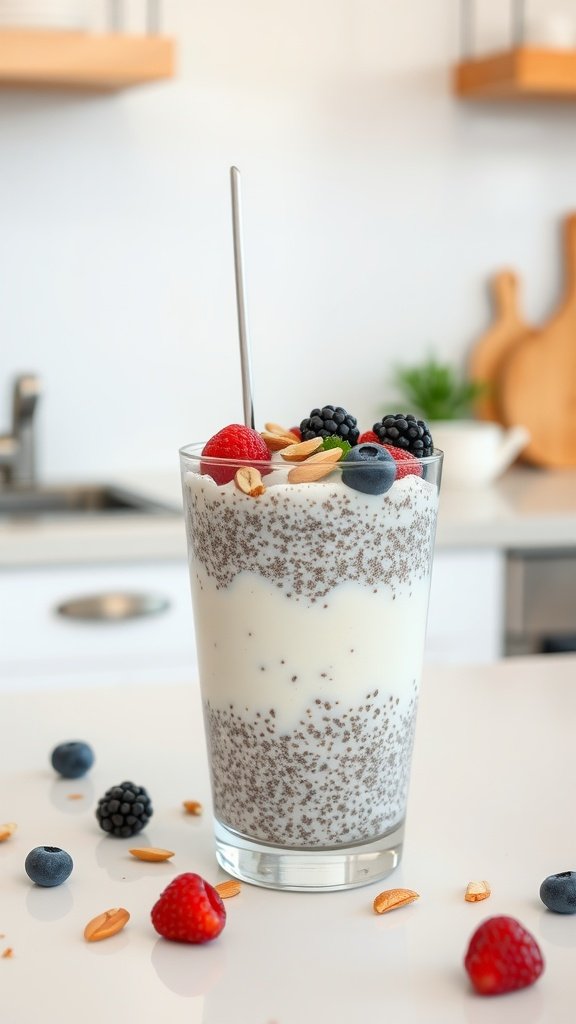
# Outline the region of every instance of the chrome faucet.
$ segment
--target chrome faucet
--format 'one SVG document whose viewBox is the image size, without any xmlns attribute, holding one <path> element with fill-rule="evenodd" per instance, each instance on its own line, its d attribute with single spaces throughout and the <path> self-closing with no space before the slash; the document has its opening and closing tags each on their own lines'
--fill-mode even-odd
<svg viewBox="0 0 576 1024">
<path fill-rule="evenodd" d="M 28 487 L 34 486 L 36 481 L 35 464 L 35 421 L 34 416 L 38 400 L 41 394 L 41 381 L 35 374 L 20 374 L 14 382 L 12 407 L 12 433 L 0 436 L 0 485 L 12 485 Z"/>
</svg>

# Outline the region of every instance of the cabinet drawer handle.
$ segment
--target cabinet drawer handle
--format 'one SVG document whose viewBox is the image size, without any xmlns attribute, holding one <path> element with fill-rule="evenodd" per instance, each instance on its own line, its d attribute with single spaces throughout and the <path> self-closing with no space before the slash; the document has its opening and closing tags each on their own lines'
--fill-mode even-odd
<svg viewBox="0 0 576 1024">
<path fill-rule="evenodd" d="M 69 599 L 57 605 L 55 610 L 58 615 L 70 619 L 93 622 L 119 622 L 144 616 L 158 614 L 167 610 L 170 606 L 169 600 L 163 596 L 146 593 L 119 592 L 112 591 L 105 593 L 81 596 Z"/>
</svg>

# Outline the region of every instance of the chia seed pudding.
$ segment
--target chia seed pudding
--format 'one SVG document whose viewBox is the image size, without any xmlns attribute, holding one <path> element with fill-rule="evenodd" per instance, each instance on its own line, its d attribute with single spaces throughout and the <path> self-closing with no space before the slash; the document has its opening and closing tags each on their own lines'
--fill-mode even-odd
<svg viewBox="0 0 576 1024">
<path fill-rule="evenodd" d="M 403 476 L 383 495 L 364 494 L 345 485 L 338 471 L 315 483 L 287 484 L 285 472 L 277 470 L 264 479 L 266 492 L 255 498 L 241 492 L 232 481 L 220 486 L 210 476 L 184 472 L 184 499 L 201 685 L 216 818 L 229 829 L 258 842 L 297 849 L 330 848 L 373 840 L 397 828 L 404 820 L 425 632 L 432 551 L 438 499 L 437 486 L 416 475 Z"/>
</svg>

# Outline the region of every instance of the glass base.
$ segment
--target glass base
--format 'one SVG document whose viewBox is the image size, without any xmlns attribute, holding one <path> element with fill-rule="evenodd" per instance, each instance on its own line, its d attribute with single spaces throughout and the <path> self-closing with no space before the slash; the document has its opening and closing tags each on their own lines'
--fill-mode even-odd
<svg viewBox="0 0 576 1024">
<path fill-rule="evenodd" d="M 401 859 L 404 833 L 403 822 L 392 831 L 369 842 L 337 847 L 309 850 L 294 848 L 288 848 L 252 841 L 230 830 L 215 819 L 216 858 L 219 864 L 227 873 L 245 882 L 272 889 L 317 892 L 349 889 L 369 884 L 384 878 L 397 867 Z"/>
</svg>

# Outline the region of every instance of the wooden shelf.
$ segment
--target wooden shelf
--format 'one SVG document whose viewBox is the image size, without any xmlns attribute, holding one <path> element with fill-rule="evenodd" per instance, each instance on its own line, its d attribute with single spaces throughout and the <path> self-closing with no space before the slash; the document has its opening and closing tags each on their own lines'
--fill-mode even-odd
<svg viewBox="0 0 576 1024">
<path fill-rule="evenodd" d="M 55 87 L 94 90 L 117 90 L 157 80 L 171 78 L 174 73 L 174 41 L 167 37 L 152 35 L 100 34 L 65 31 L 14 29 L 0 29 L 0 86 L 22 86 Z"/>
<path fill-rule="evenodd" d="M 472 100 L 558 99 L 576 99 L 576 50 L 563 50 L 523 47 L 475 59 L 465 60 L 456 66 L 454 76 L 454 90 L 460 98 Z"/>
</svg>

